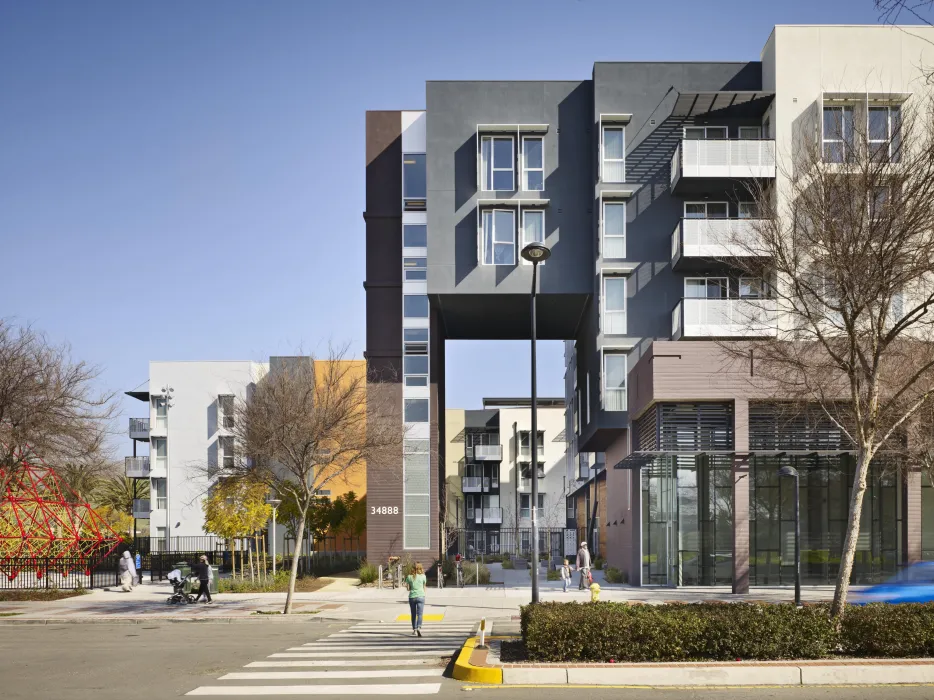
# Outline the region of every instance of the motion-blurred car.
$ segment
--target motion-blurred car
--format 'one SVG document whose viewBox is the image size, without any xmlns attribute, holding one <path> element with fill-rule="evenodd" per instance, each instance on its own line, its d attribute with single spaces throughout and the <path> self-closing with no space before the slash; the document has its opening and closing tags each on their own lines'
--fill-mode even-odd
<svg viewBox="0 0 934 700">
<path fill-rule="evenodd" d="M 870 587 L 852 598 L 853 604 L 862 605 L 875 602 L 896 603 L 921 603 L 934 602 L 934 562 L 920 562 L 905 568 L 895 577 L 887 582 Z"/>
</svg>

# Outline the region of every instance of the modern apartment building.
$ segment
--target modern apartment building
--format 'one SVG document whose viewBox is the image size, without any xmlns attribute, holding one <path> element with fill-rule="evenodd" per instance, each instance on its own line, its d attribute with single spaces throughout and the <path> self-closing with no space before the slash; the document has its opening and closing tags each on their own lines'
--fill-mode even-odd
<svg viewBox="0 0 934 700">
<path fill-rule="evenodd" d="M 448 547 L 466 553 L 530 552 L 531 543 L 531 489 L 532 469 L 537 467 L 539 480 L 538 511 L 540 527 L 552 530 L 566 528 L 566 504 L 569 486 L 566 477 L 566 460 L 563 398 L 539 398 L 537 425 L 539 436 L 536 461 L 531 456 L 531 407 L 529 399 L 487 398 L 478 410 L 446 409 L 445 455 L 447 462 L 445 481 L 445 520 L 449 534 Z"/>
<path fill-rule="evenodd" d="M 129 436 L 133 443 L 134 456 L 125 458 L 126 477 L 149 480 L 150 498 L 134 502 L 134 517 L 149 520 L 151 541 L 155 548 L 176 551 L 202 548 L 203 544 L 199 539 L 211 534 L 206 531 L 203 504 L 212 484 L 209 472 L 234 463 L 235 445 L 233 433 L 235 402 L 246 398 L 253 387 L 278 366 L 295 358 L 272 357 L 268 362 L 236 361 L 152 361 L 149 365 L 149 379 L 139 389 L 125 393 L 145 403 L 139 417 L 129 418 Z M 359 499 L 366 495 L 365 469 L 361 468 L 341 480 L 335 480 L 322 495 L 333 499 L 351 490 Z M 329 546 L 333 549 L 365 549 L 365 534 L 361 542 L 346 542 L 340 536 Z M 277 551 L 282 552 L 288 533 L 280 518 L 277 529 Z M 365 370 L 365 362 L 347 360 L 361 375 Z"/>
<path fill-rule="evenodd" d="M 830 155 L 839 150 L 840 133 L 825 127 L 827 115 L 889 115 L 873 123 L 892 125 L 903 102 L 927 97 L 921 66 L 934 64 L 934 28 L 872 26 L 776 26 L 757 60 L 717 63 L 595 63 L 590 78 L 576 81 L 428 81 L 425 111 L 367 114 L 367 361 L 385 374 L 378 390 L 391 392 L 404 408 L 407 439 L 397 458 L 370 470 L 370 493 L 378 479 L 380 499 L 398 507 L 398 518 L 371 517 L 370 526 L 382 528 L 378 557 L 393 543 L 400 549 L 439 552 L 437 506 L 445 466 L 444 354 L 445 340 L 529 338 L 531 268 L 518 254 L 525 244 L 542 241 L 553 253 L 539 271 L 538 336 L 569 341 L 568 436 L 580 483 L 580 453 L 606 456 L 591 485 L 586 527 L 597 527 L 602 552 L 637 585 L 732 585 L 735 591 L 793 580 L 788 484 L 778 482 L 778 467 L 793 463 L 807 475 L 802 483 L 804 582 L 832 582 L 838 561 L 854 464 L 851 446 L 823 430 L 814 416 L 778 429 L 765 395 L 757 395 L 741 372 L 727 370 L 718 341 L 774 333 L 768 280 L 740 276 L 728 260 L 744 252 L 729 245 L 735 234 L 752 233 L 757 212 L 748 186 L 760 183 L 787 197 L 786 175 L 805 122 Z M 930 490 L 917 475 L 895 481 L 873 472 L 854 573 L 855 581 L 877 580 L 934 548 Z M 743 321 L 751 307 L 764 309 L 758 328 Z M 575 522 L 582 520 L 574 497 Z"/>
</svg>

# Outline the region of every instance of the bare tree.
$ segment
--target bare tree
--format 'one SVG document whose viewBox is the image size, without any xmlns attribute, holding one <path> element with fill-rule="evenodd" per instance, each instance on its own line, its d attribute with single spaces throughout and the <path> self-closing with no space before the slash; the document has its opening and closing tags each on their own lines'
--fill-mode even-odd
<svg viewBox="0 0 934 700">
<path fill-rule="evenodd" d="M 880 20 L 884 23 L 899 27 L 902 31 L 931 42 L 912 30 L 910 26 L 899 25 L 904 19 L 913 24 L 919 22 L 928 26 L 932 26 L 932 17 L 934 17 L 934 0 L 875 0 L 875 6 L 880 15 Z M 934 83 L 934 66 L 919 66 L 925 79 L 929 83 Z"/>
<path fill-rule="evenodd" d="M 104 392 L 95 386 L 100 375 L 100 369 L 84 362 L 72 360 L 69 345 L 52 345 L 46 336 L 29 326 L 18 326 L 9 320 L 0 319 L 0 474 L 0 493 L 5 493 L 8 482 L 16 477 L 22 460 L 36 454 L 50 464 L 80 463 L 91 464 L 106 456 L 106 442 L 116 410 L 113 393 Z"/>
<path fill-rule="evenodd" d="M 400 452 L 404 436 L 400 401 L 390 401 L 390 393 L 367 395 L 367 373 L 362 363 L 345 360 L 346 348 L 331 349 L 326 359 L 317 362 L 313 357 L 287 358 L 259 381 L 245 399 L 236 401 L 233 433 L 237 456 L 232 467 L 224 466 L 223 478 L 248 478 L 266 483 L 272 491 L 290 497 L 298 506 L 297 543 L 302 542 L 309 516 L 322 489 L 363 469 L 366 462 L 378 462 Z M 289 586 L 284 613 L 291 613 L 298 568 L 298 555 L 292 561 Z"/>
<path fill-rule="evenodd" d="M 929 402 L 934 392 L 934 155 L 934 102 L 917 94 L 908 103 L 871 112 L 865 105 L 841 106 L 837 112 L 824 114 L 824 133 L 840 137 L 821 143 L 819 123 L 803 120 L 795 137 L 795 151 L 781 162 L 777 191 L 759 188 L 753 192 L 761 212 L 752 236 L 735 233 L 731 243 L 741 254 L 728 260 L 740 275 L 762 279 L 771 299 L 742 301 L 748 313 L 743 319 L 748 335 L 759 335 L 770 328 L 774 336 L 741 344 L 721 342 L 721 346 L 737 360 L 748 363 L 759 390 L 799 406 L 814 406 L 847 438 L 855 451 L 856 469 L 849 508 L 849 518 L 832 610 L 835 617 L 843 614 L 854 559 L 870 464 L 877 455 L 901 450 L 914 415 Z"/>
</svg>

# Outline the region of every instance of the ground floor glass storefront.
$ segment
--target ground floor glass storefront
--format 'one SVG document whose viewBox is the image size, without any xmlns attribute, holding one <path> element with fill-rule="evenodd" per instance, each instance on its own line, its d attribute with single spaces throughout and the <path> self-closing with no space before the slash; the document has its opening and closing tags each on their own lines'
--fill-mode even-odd
<svg viewBox="0 0 934 700">
<path fill-rule="evenodd" d="M 732 581 L 734 510 L 732 487 L 734 456 L 725 454 L 659 456 L 641 470 L 642 502 L 642 585 L 730 585 Z M 850 493 L 856 462 L 852 455 L 824 456 L 750 456 L 748 477 L 743 475 L 740 483 L 749 484 L 750 581 L 751 585 L 788 585 L 794 582 L 794 479 L 778 477 L 779 467 L 793 465 L 800 473 L 801 559 L 802 582 L 807 585 L 835 583 L 846 529 Z M 901 563 L 903 482 L 895 472 L 873 464 L 864 501 L 852 583 L 872 583 L 893 576 Z M 927 506 L 924 523 L 934 519 L 934 488 L 925 488 L 922 499 Z M 922 528 L 925 549 L 930 545 L 932 528 Z"/>
</svg>

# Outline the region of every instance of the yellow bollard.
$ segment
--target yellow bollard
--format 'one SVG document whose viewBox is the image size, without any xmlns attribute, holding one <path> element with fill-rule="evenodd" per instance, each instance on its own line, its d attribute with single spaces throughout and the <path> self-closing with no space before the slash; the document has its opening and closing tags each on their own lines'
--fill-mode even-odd
<svg viewBox="0 0 934 700">
<path fill-rule="evenodd" d="M 591 598 L 591 602 L 598 602 L 599 598 L 600 591 L 601 589 L 598 583 L 594 583 L 590 585 Z"/>
</svg>

